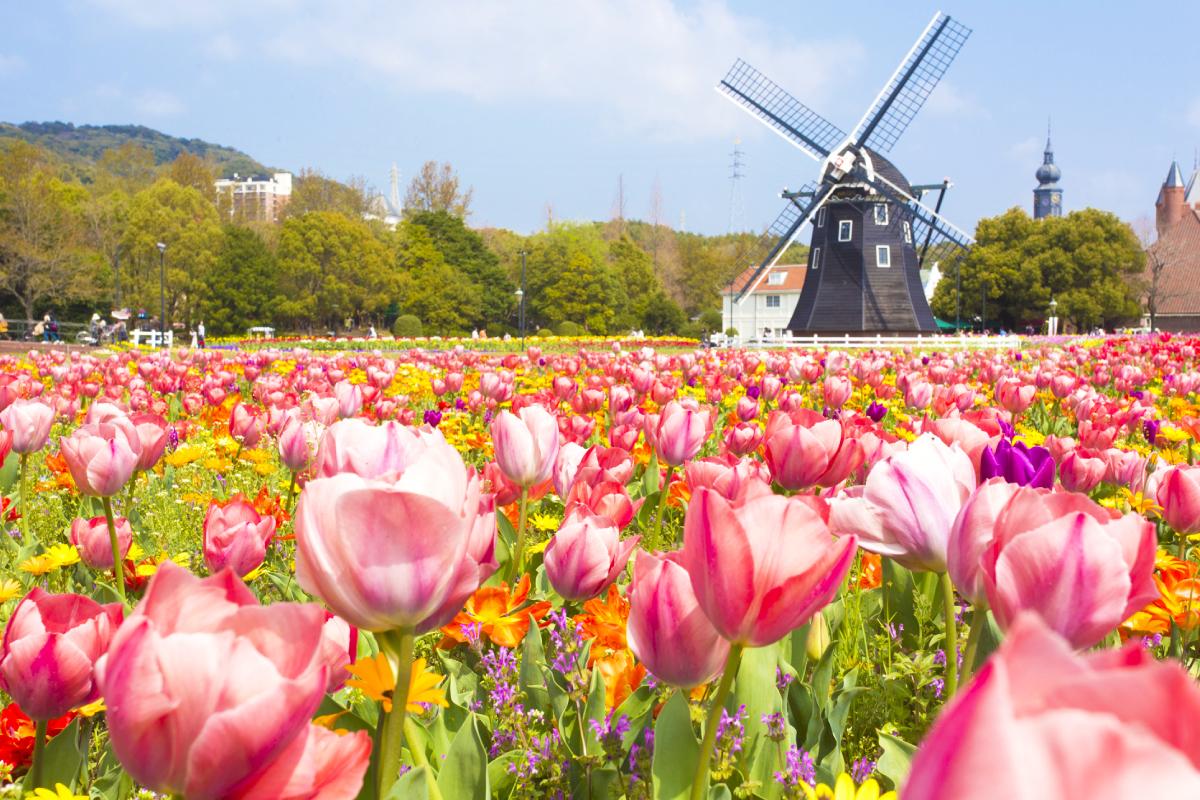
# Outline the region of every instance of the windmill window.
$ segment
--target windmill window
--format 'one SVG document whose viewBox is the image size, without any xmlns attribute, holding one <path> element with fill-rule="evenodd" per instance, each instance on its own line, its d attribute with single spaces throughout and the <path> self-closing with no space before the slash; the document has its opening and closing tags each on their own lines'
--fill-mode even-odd
<svg viewBox="0 0 1200 800">
<path fill-rule="evenodd" d="M 781 307 L 781 297 L 778 295 L 767 295 L 765 298 L 766 302 L 765 304 L 767 309 L 777 309 Z"/>
<path fill-rule="evenodd" d="M 838 233 L 838 242 L 847 242 L 851 241 L 853 224 L 851 220 L 844 220 L 839 222 Z"/>
<path fill-rule="evenodd" d="M 888 225 L 888 210 L 886 204 L 879 203 L 874 205 L 874 221 L 876 225 Z"/>
<path fill-rule="evenodd" d="M 771 273 L 768 277 L 768 285 L 781 285 L 785 282 L 786 275 L 783 271 L 777 271 Z"/>
<path fill-rule="evenodd" d="M 811 268 L 814 270 L 818 269 L 820 264 L 821 248 L 817 247 L 813 251 Z"/>
<path fill-rule="evenodd" d="M 816 222 L 816 228 L 824 227 L 826 214 L 826 207 L 822 207 L 817 211 Z"/>
<path fill-rule="evenodd" d="M 876 258 L 877 266 L 881 268 L 887 268 L 891 266 L 890 261 L 890 247 L 886 245 L 876 246 Z"/>
<path fill-rule="evenodd" d="M 904 239 L 907 244 L 912 244 L 912 234 L 910 222 L 906 221 L 903 224 L 903 229 Z"/>
</svg>

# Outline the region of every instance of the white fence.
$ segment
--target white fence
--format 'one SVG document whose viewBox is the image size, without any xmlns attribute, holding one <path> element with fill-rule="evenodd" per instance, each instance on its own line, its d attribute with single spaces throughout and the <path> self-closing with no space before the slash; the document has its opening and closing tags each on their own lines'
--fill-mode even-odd
<svg viewBox="0 0 1200 800">
<path fill-rule="evenodd" d="M 795 348 L 800 347 L 817 349 L 826 348 L 863 349 L 904 348 L 963 349 L 1012 349 L 1021 347 L 1021 340 L 1019 336 L 941 335 L 887 336 L 879 334 L 872 336 L 853 336 L 849 334 L 828 336 L 814 334 L 810 336 L 777 336 L 747 339 L 743 341 L 740 337 L 722 337 L 718 344 L 722 346 L 757 348 Z"/>
</svg>

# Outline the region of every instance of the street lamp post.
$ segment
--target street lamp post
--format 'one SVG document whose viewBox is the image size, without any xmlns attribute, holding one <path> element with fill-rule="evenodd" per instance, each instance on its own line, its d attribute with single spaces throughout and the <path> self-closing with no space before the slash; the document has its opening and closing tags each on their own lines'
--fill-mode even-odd
<svg viewBox="0 0 1200 800">
<path fill-rule="evenodd" d="M 519 304 L 519 328 L 521 344 L 521 348 L 524 349 L 525 329 L 525 285 L 526 261 L 527 251 L 520 251 L 521 261 L 521 265 L 520 286 L 516 293 Z"/>
<path fill-rule="evenodd" d="M 165 346 L 166 342 L 165 335 L 165 251 L 167 247 L 166 243 L 158 242 L 157 247 L 160 253 L 160 346 Z"/>
</svg>

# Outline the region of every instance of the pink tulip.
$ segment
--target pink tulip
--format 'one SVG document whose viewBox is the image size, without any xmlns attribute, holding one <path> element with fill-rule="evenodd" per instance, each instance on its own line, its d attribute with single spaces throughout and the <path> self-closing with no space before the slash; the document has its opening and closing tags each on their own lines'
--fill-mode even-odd
<svg viewBox="0 0 1200 800">
<path fill-rule="evenodd" d="M 205 516 L 203 526 L 204 562 L 210 573 L 214 574 L 228 567 L 241 578 L 261 565 L 265 557 L 266 548 L 275 534 L 276 522 L 273 516 L 262 516 L 242 495 L 236 495 L 224 506 L 212 501 Z"/>
<path fill-rule="evenodd" d="M 334 386 L 334 394 L 338 402 L 339 414 L 341 418 L 353 417 L 359 414 L 363 405 L 363 394 L 360 387 L 343 379 Z"/>
<path fill-rule="evenodd" d="M 844 376 L 834 375 L 828 375 L 824 381 L 823 394 L 826 405 L 833 409 L 840 409 L 849 399 L 853 391 L 853 386 L 850 380 Z"/>
<path fill-rule="evenodd" d="M 802 409 L 791 414 L 776 410 L 769 415 L 764 436 L 765 459 L 774 481 L 785 489 L 796 490 L 816 486 L 832 487 L 843 481 L 863 462 L 863 452 L 856 440 L 847 437 L 841 421 L 828 419 L 810 410 Z"/>
<path fill-rule="evenodd" d="M 969 456 L 978 476 L 983 451 L 991 442 L 991 435 L 970 421 L 959 417 L 946 417 L 940 419 L 926 421 L 922 428 L 923 432 L 932 433 L 948 445 L 957 444 Z"/>
<path fill-rule="evenodd" d="M 128 481 L 138 464 L 140 456 L 140 442 L 127 420 L 123 427 L 113 422 L 85 424 L 73 431 L 71 435 L 60 440 L 61 451 L 77 487 L 82 494 L 103 497 L 109 497 L 118 493 Z"/>
<path fill-rule="evenodd" d="M 315 470 L 318 477 L 329 477 L 344 472 L 351 472 L 366 478 L 375 478 L 390 472 L 402 471 L 430 446 L 444 439 L 440 433 L 419 431 L 392 421 L 376 426 L 361 418 L 353 418 L 336 422 L 327 428 L 321 438 L 317 453 Z"/>
<path fill-rule="evenodd" d="M 655 451 L 660 463 L 677 467 L 696 456 L 712 431 L 711 412 L 691 409 L 676 401 L 671 401 L 657 414 L 647 414 L 644 423 L 644 431 L 648 441 Z"/>
<path fill-rule="evenodd" d="M 949 446 L 931 434 L 922 434 L 904 451 L 879 462 L 869 473 L 861 494 L 851 493 L 834 502 L 831 513 L 831 526 L 837 534 L 856 534 L 863 549 L 890 557 L 910 569 L 937 572 L 945 572 L 950 530 L 961 507 L 976 486 L 975 474 L 969 458 L 957 445 Z"/>
<path fill-rule="evenodd" d="M 973 604 L 980 604 L 986 600 L 986 592 L 980 564 L 980 559 L 992 541 L 997 516 L 1019 487 L 999 477 L 988 480 L 982 484 L 970 495 L 962 506 L 950 530 L 947 553 L 947 571 L 959 593 Z"/>
<path fill-rule="evenodd" d="M 730 457 L 724 458 L 709 458 L 693 460 L 685 466 L 686 483 L 693 492 L 700 487 L 712 489 L 729 500 L 738 500 L 746 497 L 771 494 L 770 475 L 763 463 L 749 458 L 738 459 Z"/>
<path fill-rule="evenodd" d="M 281 461 L 291 473 L 301 473 L 313 463 L 323 431 L 320 425 L 314 422 L 302 422 L 297 418 L 287 423 L 279 435 L 277 445 Z"/>
<path fill-rule="evenodd" d="M 728 428 L 723 442 L 725 450 L 729 453 L 738 456 L 748 455 L 756 451 L 763 440 L 763 431 L 758 425 L 748 422 L 743 422 Z"/>
<path fill-rule="evenodd" d="M 123 608 L 119 603 L 101 605 L 88 597 L 75 594 L 51 594 L 35 586 L 16 607 L 6 626 L 0 656 L 0 687 L 13 698 L 24 713 L 34 720 L 48 720 L 61 716 L 70 710 L 94 701 L 99 697 L 99 688 L 94 675 L 95 662 L 105 653 L 123 617 Z"/>
<path fill-rule="evenodd" d="M 1090 457 L 1081 449 L 1074 449 L 1065 455 L 1059 463 L 1059 478 L 1063 487 L 1070 491 L 1084 493 L 1091 492 L 1103 479 L 1107 470 L 1107 463 L 1101 458 Z"/>
<path fill-rule="evenodd" d="M 328 613 L 322 629 L 320 658 L 329 671 L 325 689 L 327 695 L 340 690 L 351 676 L 347 668 L 355 661 L 351 651 L 357 634 L 343 619 Z"/>
<path fill-rule="evenodd" d="M 995 397 L 1000 406 L 1014 415 L 1019 415 L 1031 406 L 1036 396 L 1037 386 L 1030 384 L 1024 384 L 1020 379 L 1011 377 L 998 380 L 995 389 Z"/>
<path fill-rule="evenodd" d="M 110 742 L 117 757 L 135 781 L 148 788 L 197 800 L 224 798 L 353 798 L 361 786 L 371 741 L 366 731 L 340 736 L 308 722 L 323 699 L 329 670 L 321 656 L 324 615 L 319 606 L 282 603 L 261 607 L 253 594 L 228 570 L 203 580 L 166 561 L 152 579 L 144 598 L 113 639 L 101 676 Z"/>
<path fill-rule="evenodd" d="M 1160 662 L 1137 644 L 1080 656 L 1031 614 L 1015 620 L 1004 643 L 967 687 L 943 710 L 916 753 L 900 795 L 906 800 L 1007 800 L 1041 794 L 1060 798 L 1200 797 L 1200 743 L 1193 732 L 1200 726 L 1200 691 L 1191 677 L 1173 661 Z"/>
<path fill-rule="evenodd" d="M 89 519 L 75 518 L 72 522 L 69 537 L 71 544 L 76 547 L 84 564 L 95 570 L 111 570 L 114 566 L 113 552 L 106 519 L 103 515 Z M 124 559 L 132 544 L 132 531 L 128 520 L 123 517 L 115 517 L 114 525 L 117 536 L 120 557 Z"/>
<path fill-rule="evenodd" d="M 496 460 L 504 474 L 517 485 L 527 488 L 550 479 L 559 450 L 559 433 L 555 416 L 538 405 L 523 406 L 517 414 L 505 411 L 500 412 L 493 421 L 490 429 L 494 446 Z"/>
<path fill-rule="evenodd" d="M 920 411 L 926 409 L 932 400 L 933 392 L 932 386 L 928 382 L 919 380 L 910 382 L 905 389 L 904 393 L 906 406 L 916 411 Z"/>
<path fill-rule="evenodd" d="M 1136 513 L 1119 516 L 1077 493 L 1020 488 L 997 516 L 993 539 L 980 560 L 988 601 L 1001 627 L 1008 627 L 1022 611 L 1034 611 L 1052 628 L 1080 649 L 1097 643 L 1134 612 L 1159 596 L 1153 580 L 1156 545 L 1154 526 Z"/>
<path fill-rule="evenodd" d="M 721 635 L 733 643 L 754 647 L 773 643 L 804 623 L 834 598 L 853 561 L 856 541 L 853 535 L 835 539 L 818 511 L 803 499 L 764 494 L 730 502 L 713 490 L 701 487 L 693 493 L 686 513 L 682 562 L 689 574 L 700 605 Z"/>
<path fill-rule="evenodd" d="M 20 454 L 27 454 L 40 451 L 46 444 L 54 419 L 55 413 L 53 408 L 40 400 L 16 399 L 0 412 L 0 421 L 6 430 L 12 432 L 12 450 Z"/>
<path fill-rule="evenodd" d="M 597 596 L 613 583 L 624 569 L 631 553 L 641 538 L 636 536 L 621 541 L 619 528 L 609 518 L 598 516 L 577 509 L 569 513 L 557 532 L 551 539 L 544 552 L 546 575 L 551 585 L 560 596 L 571 601 L 578 601 Z"/>
<path fill-rule="evenodd" d="M 129 420 L 135 431 L 140 443 L 140 455 L 136 470 L 141 471 L 147 471 L 151 469 L 157 464 L 165 449 L 168 437 L 168 429 L 166 420 L 157 414 L 146 412 L 131 415 Z"/>
<path fill-rule="evenodd" d="M 238 403 L 231 411 L 229 421 L 229 434 L 244 447 L 252 449 L 256 447 L 265 429 L 267 421 L 267 416 L 261 408 L 243 403 Z"/>
<path fill-rule="evenodd" d="M 565 507 L 568 514 L 580 508 L 591 514 L 605 518 L 618 528 L 623 529 L 632 521 L 643 501 L 641 498 L 635 504 L 631 499 L 625 486 L 614 481 L 602 481 L 591 483 L 577 479 L 565 500 Z"/>
<path fill-rule="evenodd" d="M 1156 497 L 1158 505 L 1163 509 L 1162 515 L 1164 520 L 1176 531 L 1182 534 L 1200 533 L 1200 467 L 1176 466 L 1167 471 L 1164 477 L 1159 481 Z"/>
<path fill-rule="evenodd" d="M 748 422 L 756 417 L 759 411 L 759 404 L 757 400 L 748 396 L 744 396 L 738 400 L 735 411 L 738 419 L 743 422 Z"/>
<path fill-rule="evenodd" d="M 629 646 L 636 656 L 658 680 L 672 686 L 688 688 L 707 682 L 721 670 L 728 655 L 729 643 L 721 637 L 698 604 L 688 572 L 678 563 L 678 552 L 660 555 L 639 551 L 635 559 L 633 580 L 629 592 L 630 606 L 626 634 Z"/>
<path fill-rule="evenodd" d="M 404 431 L 400 426 L 372 428 L 347 419 L 330 428 L 322 447 L 336 467 L 336 457 L 354 457 L 345 447 L 361 445 L 359 466 L 382 470 L 375 476 L 343 472 L 308 482 L 295 512 L 297 580 L 303 588 L 323 599 L 333 611 L 355 627 L 375 631 L 408 628 L 424 632 L 443 625 L 459 611 L 463 603 L 498 566 L 494 556 L 495 520 L 492 495 L 483 494 L 481 480 L 439 433 Z"/>
</svg>

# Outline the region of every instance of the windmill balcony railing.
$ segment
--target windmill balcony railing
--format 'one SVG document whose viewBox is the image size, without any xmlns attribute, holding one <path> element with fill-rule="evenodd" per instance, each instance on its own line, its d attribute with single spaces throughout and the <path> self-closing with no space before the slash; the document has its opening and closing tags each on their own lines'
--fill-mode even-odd
<svg viewBox="0 0 1200 800">
<path fill-rule="evenodd" d="M 963 334 L 937 335 L 933 334 L 901 335 L 852 335 L 847 333 L 840 335 L 773 335 L 758 337 L 718 337 L 718 346 L 770 349 L 777 348 L 812 348 L 816 349 L 833 347 L 851 349 L 917 348 L 956 349 L 1013 349 L 1022 347 L 1021 337 L 1012 334 L 1003 336 L 993 335 Z"/>
</svg>

